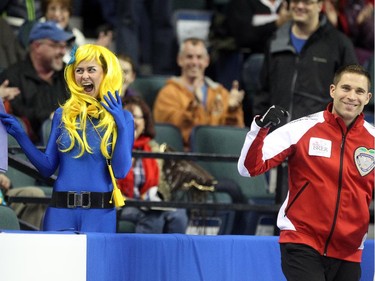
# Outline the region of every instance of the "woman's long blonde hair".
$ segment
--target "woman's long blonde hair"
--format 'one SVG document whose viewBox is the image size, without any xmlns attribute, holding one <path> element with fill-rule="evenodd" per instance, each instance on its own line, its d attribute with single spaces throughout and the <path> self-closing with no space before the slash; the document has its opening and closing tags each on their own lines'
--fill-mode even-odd
<svg viewBox="0 0 375 281">
<path fill-rule="evenodd" d="M 86 127 L 89 115 L 88 112 L 93 110 L 98 112 L 99 123 L 94 127 L 96 131 L 102 135 L 100 149 L 105 158 L 110 158 L 109 149 L 110 147 L 114 148 L 117 138 L 117 130 L 113 117 L 99 102 L 106 103 L 103 97 L 108 96 L 109 92 L 113 94 L 118 90 L 121 95 L 122 83 L 122 73 L 120 65 L 117 58 L 111 51 L 104 47 L 90 44 L 85 44 L 72 51 L 72 59 L 66 67 L 64 74 L 71 96 L 62 107 L 62 122 L 65 126 L 71 141 L 69 147 L 60 150 L 65 153 L 72 150 L 76 143 L 79 145 L 80 151 L 76 158 L 82 156 L 85 151 L 92 154 L 92 149 L 89 145 L 87 140 Z M 77 84 L 75 80 L 75 70 L 78 64 L 84 61 L 92 61 L 95 60 L 103 69 L 103 79 L 100 85 L 98 98 L 91 97 L 83 91 L 83 87 Z M 81 134 L 77 133 L 81 130 Z"/>
</svg>

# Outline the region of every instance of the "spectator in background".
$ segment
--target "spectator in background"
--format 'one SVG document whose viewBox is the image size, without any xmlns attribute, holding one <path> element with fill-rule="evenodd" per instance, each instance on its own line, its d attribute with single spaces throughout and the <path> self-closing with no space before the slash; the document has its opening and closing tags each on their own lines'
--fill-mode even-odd
<svg viewBox="0 0 375 281">
<path fill-rule="evenodd" d="M 129 56 L 121 55 L 118 56 L 119 61 L 123 74 L 123 78 L 122 99 L 124 103 L 124 98 L 130 96 L 138 95 L 138 93 L 133 89 L 129 87 L 135 80 L 136 78 L 136 72 L 134 64 L 132 60 Z"/>
<path fill-rule="evenodd" d="M 87 43 L 84 34 L 77 28 L 70 25 L 70 19 L 73 11 L 72 8 L 72 0 L 41 0 L 41 8 L 43 16 L 39 21 L 43 22 L 46 21 L 54 21 L 58 23 L 66 32 L 71 32 L 75 36 L 75 40 L 71 42 L 67 46 L 67 50 L 64 57 L 64 62 L 68 63 L 70 59 L 70 51 L 73 46 L 77 47 Z M 24 46 L 27 46 L 28 42 L 29 35 L 31 28 L 35 25 L 37 21 L 26 21 L 24 25 L 20 29 L 19 39 Z M 113 34 L 111 30 L 102 30 L 99 34 L 95 44 L 103 46 L 109 48 L 112 42 Z"/>
<path fill-rule="evenodd" d="M 140 233 L 185 233 L 187 228 L 188 219 L 187 214 L 185 209 L 178 209 L 171 211 L 138 208 L 132 207 L 124 207 L 121 212 L 120 216 L 120 220 L 126 220 L 131 221 L 136 224 L 135 232 Z M 161 164 L 154 158 L 133 158 L 133 164 L 131 170 L 124 179 L 118 180 L 119 187 L 123 193 L 128 198 L 133 198 L 138 200 L 157 201 L 162 201 L 158 194 L 158 186 L 161 180 Z M 154 124 L 151 111 L 147 104 L 139 97 L 133 96 L 126 96 L 124 100 L 124 108 L 131 112 L 134 118 L 134 140 L 133 150 L 160 152 L 159 144 L 154 141 L 155 133 Z"/>
<path fill-rule="evenodd" d="M 116 12 L 117 8 L 116 5 L 121 2 L 126 2 L 128 1 L 110 0 L 73 0 L 74 14 L 79 16 L 82 20 L 82 28 L 86 37 L 93 38 L 97 38 L 101 31 L 113 31 L 116 24 Z"/>
<path fill-rule="evenodd" d="M 337 69 L 341 66 L 357 62 L 353 46 L 348 37 L 344 35 L 331 25 L 325 16 L 321 12 L 323 5 L 323 0 L 290 0 L 290 9 L 293 19 L 279 28 L 271 39 L 265 54 L 265 59 L 260 77 L 260 89 L 254 97 L 254 114 L 263 114 L 273 103 L 288 110 L 290 114 L 289 119 L 295 119 L 314 112 L 324 109 L 328 99 L 324 93 L 329 86 Z"/>
<path fill-rule="evenodd" d="M 167 80 L 166 84 L 159 92 L 155 102 L 153 111 L 155 121 L 171 123 L 177 126 L 181 131 L 186 148 L 188 149 L 190 134 L 194 126 L 201 125 L 228 125 L 244 127 L 242 104 L 244 92 L 239 90 L 237 81 L 233 82 L 233 87 L 230 92 L 221 85 L 213 81 L 209 78 L 205 76 L 205 71 L 209 64 L 210 60 L 207 49 L 203 40 L 195 38 L 188 38 L 181 44 L 177 59 L 177 63 L 181 69 L 181 75 Z"/>
<path fill-rule="evenodd" d="M 37 23 L 31 31 L 29 39 L 29 53 L 25 59 L 12 65 L 0 74 L 0 83 L 4 83 L 5 80 L 9 80 L 9 87 L 18 87 L 21 93 L 10 102 L 12 113 L 22 119 L 25 123 L 29 125 L 28 132 L 35 143 L 39 142 L 41 125 L 46 118 L 51 118 L 53 113 L 69 96 L 64 78 L 63 67 L 64 69 L 63 57 L 66 51 L 66 47 L 69 42 L 74 39 L 74 35 L 61 29 L 55 22 L 48 21 L 41 23 Z"/>
<path fill-rule="evenodd" d="M 14 29 L 17 34 L 19 29 L 26 21 L 34 21 L 39 19 L 42 17 L 41 6 L 41 0 L 2 0 L 0 6 L 0 13 L 4 14 L 7 21 L 10 25 Z"/>
<path fill-rule="evenodd" d="M 324 11 L 331 23 L 341 31 L 345 33 L 352 41 L 354 45 L 359 63 L 367 67 L 370 59 L 373 60 L 374 52 L 374 0 L 324 0 Z"/>
<path fill-rule="evenodd" d="M 13 64 L 24 59 L 25 55 L 25 51 L 19 43 L 10 25 L 6 21 L 6 20 L 0 17 L 0 73 L 8 67 Z M 9 80 L 4 80 L 0 85 L 0 97 L 4 103 L 5 108 L 7 112 L 11 112 L 9 101 L 15 98 L 20 92 L 19 87 L 9 87 Z"/>
<path fill-rule="evenodd" d="M 58 22 L 61 27 L 66 31 L 74 33 L 75 39 L 75 45 L 80 46 L 86 43 L 86 39 L 82 32 L 78 28 L 70 26 L 70 18 L 72 14 L 72 0 L 42 0 L 42 11 L 46 21 L 54 21 Z M 95 44 L 109 48 L 112 42 L 113 34 L 112 30 L 104 30 L 99 32 L 99 34 Z M 65 62 L 68 63 L 70 58 L 70 54 L 68 59 L 66 58 Z"/>
<path fill-rule="evenodd" d="M 31 225 L 37 229 L 41 228 L 44 215 L 46 209 L 46 205 L 42 204 L 30 203 L 10 203 L 9 205 L 15 212 L 19 219 L 20 219 Z M 10 178 L 6 177 L 8 176 L 0 172 L 0 192 L 2 192 L 6 200 L 9 197 L 45 197 L 44 191 L 37 187 L 32 186 L 22 187 L 13 188 Z M 8 204 L 6 201 L 1 204 Z"/>
<path fill-rule="evenodd" d="M 244 50 L 245 54 L 245 59 L 242 66 L 242 72 L 243 86 L 246 92 L 244 100 L 245 123 L 249 126 L 252 120 L 253 111 L 252 113 L 253 100 L 255 93 L 259 88 L 259 75 L 262 65 L 267 44 L 273 34 L 278 28 L 291 19 L 291 14 L 289 10 L 287 1 L 283 0 L 230 0 L 228 10 L 228 28 L 230 33 L 235 39 L 236 44 L 240 50 Z"/>
<path fill-rule="evenodd" d="M 4 18 L 0 18 L 0 73 L 6 68 L 11 65 L 25 58 L 25 51 L 19 42 L 13 31 L 11 27 Z"/>
<path fill-rule="evenodd" d="M 175 36 L 172 23 L 172 0 L 128 0 L 126 1 L 117 1 L 116 14 L 117 23 L 115 31 L 116 33 L 116 50 L 117 54 L 126 55 L 130 56 L 134 63 L 138 72 L 142 75 L 159 74 L 172 74 L 174 67 L 173 55 L 176 51 Z"/>
<path fill-rule="evenodd" d="M 228 9 L 228 26 L 232 35 L 234 36 L 238 47 L 248 49 L 250 53 L 264 53 L 268 41 L 276 29 L 292 18 L 289 11 L 287 2 L 283 0 L 231 0 Z"/>
</svg>

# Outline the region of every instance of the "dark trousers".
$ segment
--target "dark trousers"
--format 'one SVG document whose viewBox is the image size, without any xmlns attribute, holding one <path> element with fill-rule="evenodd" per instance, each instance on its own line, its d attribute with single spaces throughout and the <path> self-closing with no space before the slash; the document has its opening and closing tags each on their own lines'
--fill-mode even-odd
<svg viewBox="0 0 375 281">
<path fill-rule="evenodd" d="M 280 244 L 282 269 L 284 274 L 288 281 L 359 281 L 361 276 L 361 270 L 360 263 L 346 261 L 338 259 L 326 257 L 321 255 L 315 250 L 307 245 L 287 243 L 285 244 Z"/>
<path fill-rule="evenodd" d="M 116 39 L 116 53 L 130 56 L 138 71 L 141 64 L 148 64 L 152 65 L 153 74 L 169 75 L 174 73 L 174 69 L 177 52 L 177 47 L 172 20 L 173 10 L 173 1 L 169 0 L 127 0 L 123 1 L 118 1 L 116 9 L 117 11 Z"/>
</svg>

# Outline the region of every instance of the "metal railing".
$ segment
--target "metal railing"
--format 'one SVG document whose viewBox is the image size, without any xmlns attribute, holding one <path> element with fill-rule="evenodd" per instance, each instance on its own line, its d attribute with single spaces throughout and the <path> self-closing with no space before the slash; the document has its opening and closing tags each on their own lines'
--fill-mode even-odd
<svg viewBox="0 0 375 281">
<path fill-rule="evenodd" d="M 127 199 L 126 206 L 143 207 L 183 208 L 188 209 L 224 210 L 243 211 L 253 211 L 267 213 L 277 213 L 280 206 L 279 204 L 271 204 L 237 203 L 224 203 L 206 202 L 202 203 L 194 202 L 166 201 L 159 202 L 153 201 L 146 201 Z M 214 161 L 235 162 L 239 159 L 237 155 L 208 154 L 204 153 L 180 152 L 155 152 L 133 151 L 132 153 L 134 157 L 170 159 L 181 159 L 195 161 Z M 9 147 L 8 152 L 8 162 L 9 166 L 49 186 L 53 186 L 56 179 L 55 174 L 48 178 L 42 177 L 35 167 L 30 162 L 19 157 L 15 154 L 23 152 L 20 147 Z M 8 203 L 30 203 L 49 204 L 51 197 L 8 197 Z M 44 147 L 39 147 L 39 149 L 44 150 Z"/>
</svg>

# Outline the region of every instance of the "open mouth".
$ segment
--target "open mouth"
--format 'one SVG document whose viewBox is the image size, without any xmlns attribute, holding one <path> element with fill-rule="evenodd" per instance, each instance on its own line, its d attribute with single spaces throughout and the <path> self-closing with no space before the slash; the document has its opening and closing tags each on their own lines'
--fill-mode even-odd
<svg viewBox="0 0 375 281">
<path fill-rule="evenodd" d="M 91 84 L 86 84 L 82 85 L 85 92 L 89 92 L 88 93 L 93 91 L 94 87 L 94 85 L 90 83 Z"/>
</svg>

